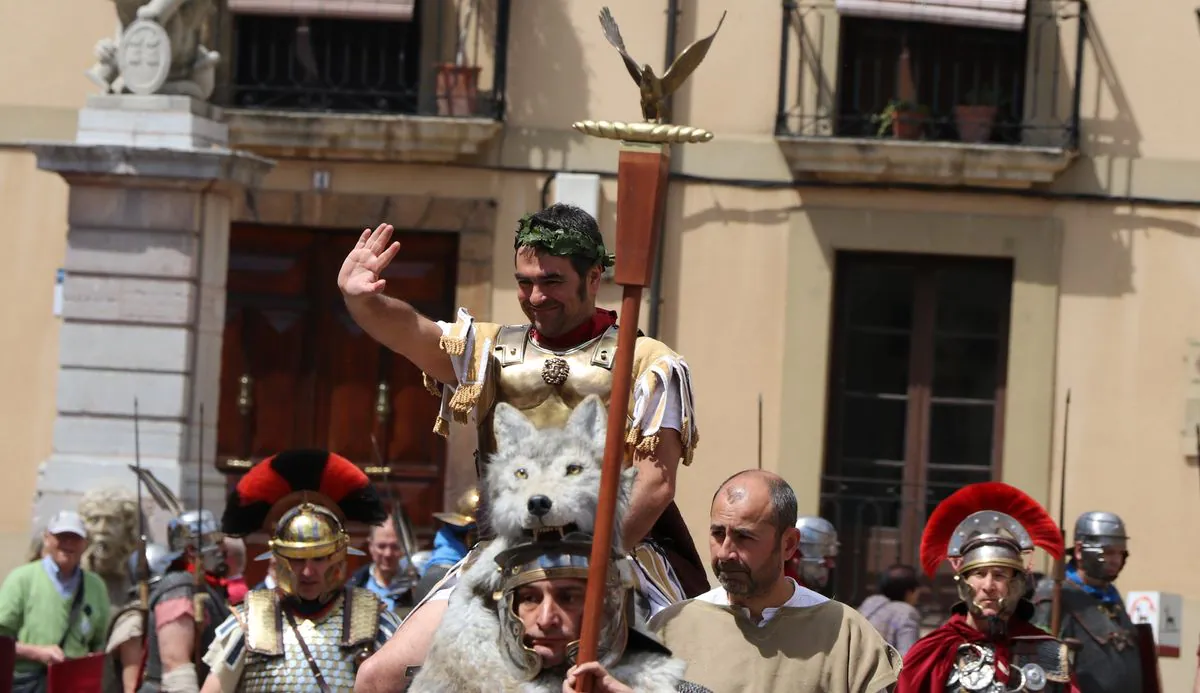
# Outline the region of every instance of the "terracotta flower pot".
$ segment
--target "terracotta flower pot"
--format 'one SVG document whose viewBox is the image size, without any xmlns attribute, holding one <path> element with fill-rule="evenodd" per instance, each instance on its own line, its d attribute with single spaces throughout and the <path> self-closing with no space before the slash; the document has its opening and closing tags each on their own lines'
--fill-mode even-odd
<svg viewBox="0 0 1200 693">
<path fill-rule="evenodd" d="M 439 116 L 471 116 L 476 114 L 478 83 L 481 68 L 476 66 L 463 66 L 448 63 L 439 65 L 436 80 L 436 97 Z"/>
<path fill-rule="evenodd" d="M 956 123 L 962 142 L 980 143 L 987 142 L 991 136 L 997 111 L 996 106 L 986 105 L 960 105 L 955 107 Z"/>
<path fill-rule="evenodd" d="M 920 111 L 914 110 L 899 110 L 895 112 L 894 118 L 892 123 L 893 135 L 896 139 L 915 140 L 920 138 L 922 133 L 922 127 L 924 123 L 924 116 Z"/>
</svg>

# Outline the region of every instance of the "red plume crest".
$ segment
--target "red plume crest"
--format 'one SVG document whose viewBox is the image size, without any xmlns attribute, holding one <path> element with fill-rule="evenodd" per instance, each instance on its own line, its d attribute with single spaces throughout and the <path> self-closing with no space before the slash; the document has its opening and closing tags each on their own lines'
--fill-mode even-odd
<svg viewBox="0 0 1200 693">
<path fill-rule="evenodd" d="M 942 561 L 947 558 L 948 547 L 954 531 L 961 522 L 973 513 L 986 510 L 999 512 L 1010 516 L 1023 526 L 1035 544 L 1057 559 L 1064 553 L 1063 537 L 1057 523 L 1039 503 L 1021 490 L 1001 482 L 984 482 L 964 487 L 939 503 L 930 516 L 922 537 L 920 555 L 923 571 L 932 578 Z"/>
<path fill-rule="evenodd" d="M 228 500 L 222 521 L 223 531 L 234 536 L 241 536 L 262 529 L 273 511 L 280 511 L 275 506 L 294 494 L 306 492 L 328 499 L 346 519 L 371 524 L 380 524 L 386 517 L 386 511 L 366 474 L 347 458 L 324 450 L 290 450 L 266 459 L 254 466 L 238 483 Z"/>
</svg>

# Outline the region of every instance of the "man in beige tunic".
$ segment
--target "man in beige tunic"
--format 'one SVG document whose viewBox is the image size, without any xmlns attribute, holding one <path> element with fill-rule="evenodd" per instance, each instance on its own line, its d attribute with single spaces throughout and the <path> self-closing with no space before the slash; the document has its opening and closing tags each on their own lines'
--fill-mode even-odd
<svg viewBox="0 0 1200 693">
<path fill-rule="evenodd" d="M 769 472 L 750 470 L 734 475 L 718 489 L 711 506 L 709 544 L 713 571 L 722 586 L 696 598 L 672 605 L 654 617 L 650 625 L 676 657 L 686 661 L 689 682 L 723 693 L 770 691 L 778 693 L 838 692 L 869 693 L 890 690 L 897 680 L 901 665 L 900 656 L 856 610 L 801 586 L 785 574 L 784 565 L 798 547 L 797 502 L 793 490 L 782 478 Z"/>
</svg>

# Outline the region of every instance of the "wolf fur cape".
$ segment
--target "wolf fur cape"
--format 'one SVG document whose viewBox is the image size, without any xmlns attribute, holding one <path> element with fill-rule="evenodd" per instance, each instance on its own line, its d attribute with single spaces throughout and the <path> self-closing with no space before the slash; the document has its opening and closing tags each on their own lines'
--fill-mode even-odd
<svg viewBox="0 0 1200 693">
<path fill-rule="evenodd" d="M 498 448 L 487 467 L 486 490 L 495 537 L 461 575 L 424 663 L 408 690 L 414 693 L 561 692 L 565 670 L 545 670 L 529 683 L 517 680 L 503 660 L 500 648 L 500 626 L 494 594 L 501 585 L 496 557 L 504 550 L 529 539 L 533 530 L 543 527 L 567 527 L 590 534 L 594 531 L 607 418 L 601 399 L 591 395 L 577 407 L 563 429 L 537 429 L 518 409 L 498 403 L 493 423 Z M 609 673 L 640 693 L 675 693 L 686 664 L 665 654 L 665 648 L 651 646 L 646 648 L 629 647 L 617 665 L 609 669 Z M 628 505 L 636 468 L 624 471 L 613 536 L 616 543 L 621 540 L 620 521 Z M 529 498 L 540 495 L 550 499 L 550 510 L 539 518 L 529 511 Z M 644 623 L 644 615 L 634 620 Z"/>
</svg>

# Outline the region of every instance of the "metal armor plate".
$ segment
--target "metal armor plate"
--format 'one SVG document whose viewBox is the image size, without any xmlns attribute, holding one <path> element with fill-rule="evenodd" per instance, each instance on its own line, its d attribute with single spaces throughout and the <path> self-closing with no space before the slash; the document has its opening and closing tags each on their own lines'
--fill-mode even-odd
<svg viewBox="0 0 1200 693">
<path fill-rule="evenodd" d="M 1105 604 L 1069 580 L 1064 582 L 1062 592 L 1062 624 L 1060 637 L 1077 639 L 1080 643 L 1079 651 L 1073 653 L 1073 663 L 1078 685 L 1083 690 L 1098 693 L 1143 693 L 1143 665 L 1135 627 L 1121 604 Z M 1047 580 L 1039 585 L 1039 595 L 1045 605 L 1043 611 L 1048 614 L 1053 582 Z"/>
<path fill-rule="evenodd" d="M 610 398 L 612 380 L 611 367 L 615 357 L 617 328 L 611 326 L 604 334 L 570 350 L 557 352 L 540 347 L 529 338 L 530 325 L 501 327 L 493 352 L 495 368 L 495 401 L 508 403 L 520 410 L 539 428 L 563 425 L 577 405 L 589 395 L 598 395 L 607 407 Z M 495 449 L 490 413 L 480 421 L 480 451 L 485 457 Z"/>
<path fill-rule="evenodd" d="M 1011 642 L 1011 648 L 1014 665 L 1020 668 L 1033 663 L 1044 672 L 1046 681 L 1054 683 L 1065 684 L 1070 681 L 1071 661 L 1068 646 L 1063 642 L 1048 638 L 1036 638 L 1014 637 Z"/>
<path fill-rule="evenodd" d="M 1070 665 L 1069 652 L 1065 643 L 1045 638 L 1013 638 L 1010 643 L 1012 658 L 1007 667 L 1007 676 L 999 675 L 994 649 L 988 644 L 965 643 L 958 648 L 956 659 L 946 686 L 947 693 L 1058 693 L 1066 690 L 1070 679 Z"/>
<path fill-rule="evenodd" d="M 347 619 L 345 597 L 339 597 L 336 605 L 318 621 L 297 617 L 297 627 L 330 688 L 336 692 L 353 690 L 357 667 L 356 661 L 363 647 L 346 647 L 342 646 L 344 625 L 357 620 L 354 613 Z M 291 627 L 285 624 L 279 633 L 282 655 L 268 655 L 248 649 L 240 689 L 240 693 L 275 693 L 314 690 L 314 675 Z M 255 641 L 255 629 L 266 625 L 248 621 L 250 641 Z"/>
</svg>

